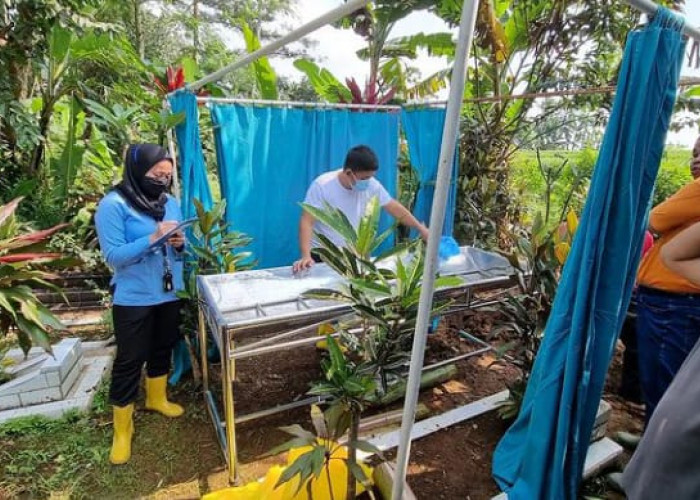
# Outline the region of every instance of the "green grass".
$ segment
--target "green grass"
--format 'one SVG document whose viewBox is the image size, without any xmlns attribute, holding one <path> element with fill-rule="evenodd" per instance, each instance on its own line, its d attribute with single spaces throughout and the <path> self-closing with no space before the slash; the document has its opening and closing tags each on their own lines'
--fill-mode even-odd
<svg viewBox="0 0 700 500">
<path fill-rule="evenodd" d="M 46 497 L 52 492 L 61 492 L 73 498 L 86 498 L 84 488 L 92 483 L 99 488 L 108 487 L 107 461 L 108 453 L 109 428 L 101 424 L 100 419 L 95 416 L 72 413 L 59 420 L 51 420 L 41 417 L 31 417 L 14 420 L 0 425 L 0 497 L 13 497 L 23 494 L 28 494 L 32 497 Z"/>
<path fill-rule="evenodd" d="M 163 487 L 199 478 L 203 484 L 207 475 L 223 464 L 199 391 L 195 390 L 190 381 L 179 385 L 173 392 L 173 399 L 185 404 L 186 416 L 172 420 L 151 412 L 144 412 L 137 403 L 132 459 L 127 465 L 115 467 L 108 460 L 112 437 L 111 412 L 107 397 L 107 383 L 103 384 L 96 395 L 90 412 L 86 414 L 73 413 L 55 421 L 41 417 L 20 418 L 0 425 L 0 498 L 49 498 L 52 494 L 74 499 L 110 499 L 137 498 L 151 494 Z"/>
</svg>

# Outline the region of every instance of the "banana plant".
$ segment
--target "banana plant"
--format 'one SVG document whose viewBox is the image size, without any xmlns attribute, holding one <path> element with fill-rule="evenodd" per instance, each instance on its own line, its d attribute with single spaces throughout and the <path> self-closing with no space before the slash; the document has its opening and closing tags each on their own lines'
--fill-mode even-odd
<svg viewBox="0 0 700 500">
<path fill-rule="evenodd" d="M 65 330 L 64 326 L 56 316 L 38 300 L 33 291 L 36 287 L 60 291 L 60 289 L 46 280 L 56 276 L 43 270 L 46 266 L 57 262 L 62 254 L 45 252 L 44 248 L 52 235 L 67 225 L 63 224 L 41 231 L 24 232 L 15 217 L 15 212 L 22 198 L 17 198 L 0 207 L 0 337 L 5 337 L 11 334 L 16 334 L 19 345 L 26 354 L 33 345 L 37 345 L 50 352 L 49 334 L 53 331 Z"/>
<path fill-rule="evenodd" d="M 67 28 L 57 25 L 51 31 L 48 42 L 49 49 L 46 61 L 41 62 L 45 65 L 45 81 L 41 82 L 40 108 L 38 125 L 42 137 L 46 137 L 51 123 L 56 105 L 64 97 L 74 93 L 83 93 L 86 87 L 82 80 L 84 65 L 94 65 L 95 69 L 104 68 L 117 72 L 145 70 L 145 66 L 136 54 L 128 41 L 123 37 L 116 37 L 106 33 L 101 33 L 95 29 L 88 29 L 80 36 Z M 46 145 L 45 141 L 41 141 L 34 150 L 28 173 L 38 173 L 44 159 Z"/>
<path fill-rule="evenodd" d="M 358 104 L 385 104 L 395 97 L 406 99 L 425 97 L 433 95 L 446 87 L 450 74 L 449 69 L 442 70 L 421 80 L 414 81 L 409 77 L 417 72 L 407 62 L 416 59 L 419 49 L 425 49 L 429 55 L 453 57 L 455 50 L 455 44 L 450 33 L 416 34 L 412 36 L 389 39 L 389 35 L 397 22 L 415 10 L 428 9 L 436 10 L 436 2 L 424 0 L 402 0 L 391 2 L 376 2 L 375 6 L 370 6 L 360 9 L 341 21 L 337 26 L 353 30 L 365 39 L 367 46 L 357 52 L 357 56 L 369 64 L 369 73 L 363 93 L 354 78 L 346 79 L 345 85 L 327 70 L 319 67 L 311 61 L 305 59 L 295 60 L 295 67 L 305 74 L 318 95 L 329 102 L 338 102 Z"/>
</svg>

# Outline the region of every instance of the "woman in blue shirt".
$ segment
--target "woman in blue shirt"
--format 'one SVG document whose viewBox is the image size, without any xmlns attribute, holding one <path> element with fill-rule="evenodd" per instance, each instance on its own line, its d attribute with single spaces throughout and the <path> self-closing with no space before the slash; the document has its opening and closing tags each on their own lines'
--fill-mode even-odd
<svg viewBox="0 0 700 500">
<path fill-rule="evenodd" d="M 146 364 L 146 408 L 157 411 L 168 417 L 179 417 L 184 411 L 182 407 L 167 400 L 166 393 L 167 375 L 170 368 L 172 349 L 180 337 L 180 304 L 175 293 L 183 288 L 182 255 L 185 242 L 182 234 L 178 233 L 156 248 L 152 244 L 173 229 L 182 218 L 177 200 L 168 194 L 172 181 L 173 163 L 167 152 L 160 146 L 153 144 L 133 144 L 126 152 L 123 180 L 101 200 L 96 213 L 96 227 L 103 256 L 112 269 L 113 317 L 117 351 L 112 371 L 110 398 L 114 413 L 114 434 L 110 460 L 114 464 L 124 464 L 130 459 L 134 403 L 138 395 L 142 369 Z"/>
</svg>

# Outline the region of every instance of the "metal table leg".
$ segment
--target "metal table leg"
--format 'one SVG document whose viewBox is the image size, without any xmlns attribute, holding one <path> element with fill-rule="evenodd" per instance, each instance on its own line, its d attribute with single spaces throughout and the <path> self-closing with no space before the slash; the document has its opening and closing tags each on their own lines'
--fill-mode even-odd
<svg viewBox="0 0 700 500">
<path fill-rule="evenodd" d="M 235 362 L 231 357 L 233 347 L 233 343 L 229 332 L 224 329 L 222 337 L 222 351 L 221 355 L 222 365 L 222 377 L 225 424 L 226 440 L 226 451 L 228 467 L 228 479 L 231 484 L 235 483 L 238 475 L 235 424 L 234 402 L 233 395 L 233 384 L 235 369 Z"/>
</svg>

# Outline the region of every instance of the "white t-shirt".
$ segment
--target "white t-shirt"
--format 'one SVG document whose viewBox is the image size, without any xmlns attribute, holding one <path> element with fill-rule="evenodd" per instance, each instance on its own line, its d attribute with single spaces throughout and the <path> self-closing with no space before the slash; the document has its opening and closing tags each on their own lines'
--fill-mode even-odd
<svg viewBox="0 0 700 500">
<path fill-rule="evenodd" d="M 338 176 L 343 170 L 339 169 L 321 175 L 315 179 L 308 189 L 304 202 L 317 208 L 323 209 L 326 204 L 338 209 L 344 213 L 354 228 L 357 228 L 368 203 L 373 197 L 377 197 L 382 207 L 388 204 L 393 199 L 380 182 L 374 178 L 370 179 L 369 188 L 363 191 L 345 188 L 341 183 Z M 345 243 L 344 238 L 324 224 L 316 220 L 313 230 L 327 237 L 336 245 L 344 247 Z M 312 236 L 312 247 L 319 246 L 317 238 Z"/>
</svg>

